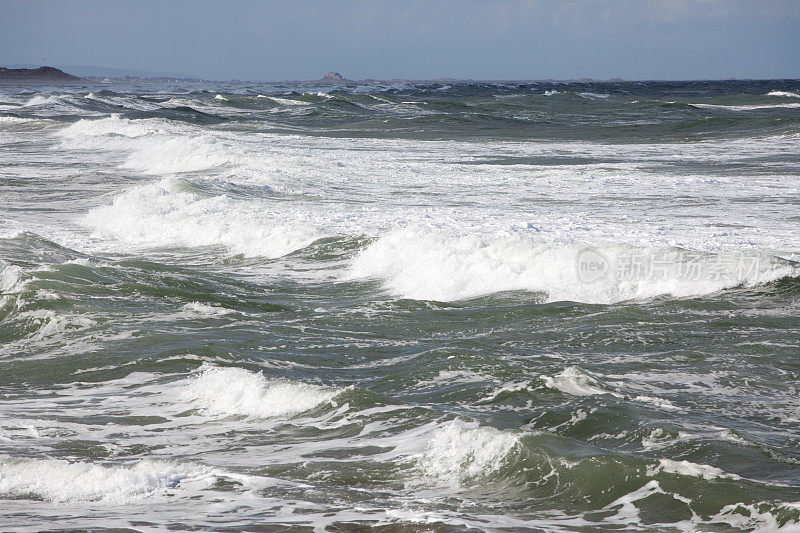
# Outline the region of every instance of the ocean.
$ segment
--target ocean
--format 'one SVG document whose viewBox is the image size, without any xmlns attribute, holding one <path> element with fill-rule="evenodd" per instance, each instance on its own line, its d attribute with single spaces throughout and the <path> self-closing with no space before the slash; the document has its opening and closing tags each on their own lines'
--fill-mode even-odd
<svg viewBox="0 0 800 533">
<path fill-rule="evenodd" d="M 280 83 L 114 83 L 67 87 L 0 87 L 0 531 L 80 530 L 171 531 L 800 531 L 800 80 L 669 82 L 411 82 L 328 85 Z"/>
</svg>

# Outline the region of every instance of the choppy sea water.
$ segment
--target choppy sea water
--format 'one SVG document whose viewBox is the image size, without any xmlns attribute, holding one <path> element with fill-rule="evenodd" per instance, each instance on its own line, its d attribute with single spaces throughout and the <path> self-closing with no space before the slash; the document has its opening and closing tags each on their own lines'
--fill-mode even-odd
<svg viewBox="0 0 800 533">
<path fill-rule="evenodd" d="M 327 87 L 270 84 L 114 85 L 0 89 L 0 530 L 109 529 L 235 531 L 336 530 L 478 531 L 799 531 L 800 520 L 800 81 L 605 83 L 436 83 Z"/>
</svg>

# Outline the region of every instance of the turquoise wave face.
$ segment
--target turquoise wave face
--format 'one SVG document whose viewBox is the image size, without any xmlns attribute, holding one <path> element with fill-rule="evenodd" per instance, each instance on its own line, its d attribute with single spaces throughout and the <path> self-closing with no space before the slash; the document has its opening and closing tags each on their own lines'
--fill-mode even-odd
<svg viewBox="0 0 800 533">
<path fill-rule="evenodd" d="M 775 80 L 746 82 L 510 83 L 419 83 L 340 87 L 239 84 L 105 86 L 0 90 L 0 489 L 2 529 L 42 530 L 57 516 L 63 528 L 284 529 L 658 531 L 795 530 L 800 522 L 798 419 L 800 252 L 796 187 L 800 176 L 800 84 Z"/>
</svg>

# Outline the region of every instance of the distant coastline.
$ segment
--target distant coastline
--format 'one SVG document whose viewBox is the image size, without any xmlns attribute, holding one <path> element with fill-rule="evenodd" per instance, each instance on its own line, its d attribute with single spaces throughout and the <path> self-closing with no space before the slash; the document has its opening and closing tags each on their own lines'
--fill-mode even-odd
<svg viewBox="0 0 800 533">
<path fill-rule="evenodd" d="M 359 85 L 374 85 L 408 83 L 532 83 L 620 83 L 662 81 L 753 81 L 743 78 L 680 80 L 642 80 L 616 77 L 603 79 L 585 77 L 572 79 L 539 78 L 519 79 L 484 79 L 441 77 L 428 79 L 406 78 L 376 79 L 378 78 L 350 79 L 335 71 L 330 71 L 317 80 L 244 80 L 240 79 L 216 80 L 176 74 L 104 67 L 60 67 L 24 65 L 12 65 L 8 67 L 0 67 L 0 84 L 73 84 L 77 83 L 90 84 L 104 83 L 108 84 L 119 83 L 127 84 L 150 83 L 244 83 L 257 84 L 262 83 L 292 85 L 331 85 L 336 86 Z M 789 80 L 794 78 L 776 78 L 776 80 Z"/>
</svg>

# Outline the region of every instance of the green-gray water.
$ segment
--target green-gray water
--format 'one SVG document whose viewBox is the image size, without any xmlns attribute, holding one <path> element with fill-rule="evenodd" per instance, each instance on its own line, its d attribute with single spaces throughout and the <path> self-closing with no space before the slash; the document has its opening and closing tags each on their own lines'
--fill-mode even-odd
<svg viewBox="0 0 800 533">
<path fill-rule="evenodd" d="M 236 84 L 0 88 L 0 530 L 86 529 L 251 531 L 316 530 L 711 531 L 800 530 L 800 82 L 551 83 L 472 83 L 326 87 Z"/>
</svg>

